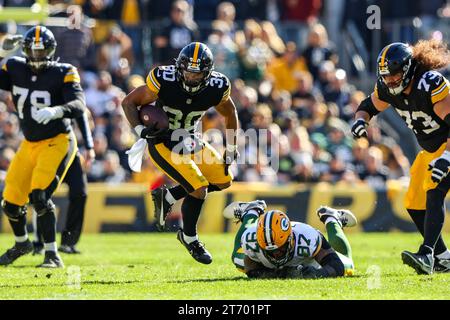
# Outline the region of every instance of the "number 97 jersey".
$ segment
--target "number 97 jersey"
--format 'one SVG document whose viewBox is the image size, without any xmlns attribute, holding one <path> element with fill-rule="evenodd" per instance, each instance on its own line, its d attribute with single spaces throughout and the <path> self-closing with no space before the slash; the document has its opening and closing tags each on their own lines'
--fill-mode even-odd
<svg viewBox="0 0 450 320">
<path fill-rule="evenodd" d="M 241 240 L 241 246 L 245 252 L 245 255 L 254 261 L 262 264 L 266 267 L 272 269 L 278 269 L 287 266 L 293 267 L 301 265 L 308 265 L 314 263 L 314 258 L 320 250 L 322 246 L 322 234 L 317 230 L 307 224 L 298 222 L 291 222 L 292 230 L 295 242 L 294 252 L 291 259 L 284 265 L 278 266 L 274 264 L 266 258 L 262 250 L 259 246 L 256 237 L 256 231 L 257 225 L 255 224 L 248 227 L 242 235 Z"/>
<path fill-rule="evenodd" d="M 169 119 L 169 128 L 171 132 L 178 129 L 184 129 L 193 134 L 195 129 L 204 113 L 211 107 L 215 106 L 228 99 L 230 95 L 230 83 L 227 77 L 221 73 L 213 71 L 209 80 L 205 88 L 196 94 L 190 94 L 183 90 L 176 76 L 176 70 L 174 65 L 160 66 L 152 69 L 147 77 L 146 82 L 149 89 L 158 95 L 158 102 L 162 107 L 166 113 Z"/>
</svg>

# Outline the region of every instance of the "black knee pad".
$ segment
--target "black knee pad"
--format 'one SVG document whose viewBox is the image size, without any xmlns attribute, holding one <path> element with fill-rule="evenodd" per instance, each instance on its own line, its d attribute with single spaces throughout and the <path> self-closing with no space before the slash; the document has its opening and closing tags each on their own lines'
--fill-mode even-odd
<svg viewBox="0 0 450 320">
<path fill-rule="evenodd" d="M 18 206 L 14 204 L 8 202 L 4 200 L 1 201 L 1 206 L 3 211 L 8 218 L 12 220 L 17 220 L 20 216 L 25 216 L 27 212 L 27 210 L 26 206 Z"/>
<path fill-rule="evenodd" d="M 48 212 L 55 212 L 55 205 L 44 190 L 37 189 L 32 191 L 31 196 L 32 202 L 38 216 L 40 216 L 47 213 Z"/>
</svg>

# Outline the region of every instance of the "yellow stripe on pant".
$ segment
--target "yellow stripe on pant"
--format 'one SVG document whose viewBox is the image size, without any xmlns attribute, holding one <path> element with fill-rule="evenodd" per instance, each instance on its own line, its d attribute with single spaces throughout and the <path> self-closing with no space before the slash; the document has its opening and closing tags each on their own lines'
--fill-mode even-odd
<svg viewBox="0 0 450 320">
<path fill-rule="evenodd" d="M 446 142 L 436 151 L 431 153 L 424 150 L 420 151 L 416 157 L 410 170 L 410 183 L 405 197 L 404 204 L 406 209 L 422 210 L 426 210 L 426 191 L 436 188 L 437 184 L 431 180 L 431 171 L 427 169 L 431 161 L 442 155 L 446 148 Z"/>
<path fill-rule="evenodd" d="M 49 139 L 33 142 L 27 140 L 23 140 L 16 154 L 7 171 L 3 196 L 6 201 L 19 206 L 23 206 L 29 201 L 28 197 L 32 190 L 38 189 L 43 190 L 49 190 L 50 194 L 54 192 L 64 177 L 67 171 L 74 159 L 77 151 L 77 146 L 76 139 L 73 133 L 63 133 Z"/>
</svg>

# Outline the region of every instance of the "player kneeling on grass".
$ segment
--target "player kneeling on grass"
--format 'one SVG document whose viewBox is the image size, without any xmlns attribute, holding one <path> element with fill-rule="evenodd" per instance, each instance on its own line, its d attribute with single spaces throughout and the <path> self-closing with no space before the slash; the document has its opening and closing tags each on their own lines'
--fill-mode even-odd
<svg viewBox="0 0 450 320">
<path fill-rule="evenodd" d="M 232 257 L 232 261 L 239 270 L 244 272 L 250 278 L 302 278 L 307 279 L 337 277 L 353 274 L 354 270 L 350 245 L 343 231 L 343 227 L 351 227 L 357 224 L 356 217 L 349 210 L 338 210 L 328 207 L 320 207 L 317 212 L 321 221 L 325 224 L 328 236 L 328 241 L 322 233 L 307 224 L 291 221 L 285 213 L 277 210 L 268 211 L 265 202 L 261 200 L 250 202 L 234 202 L 225 208 L 224 217 L 237 219 L 241 222 L 241 226 L 237 233 Z"/>
</svg>

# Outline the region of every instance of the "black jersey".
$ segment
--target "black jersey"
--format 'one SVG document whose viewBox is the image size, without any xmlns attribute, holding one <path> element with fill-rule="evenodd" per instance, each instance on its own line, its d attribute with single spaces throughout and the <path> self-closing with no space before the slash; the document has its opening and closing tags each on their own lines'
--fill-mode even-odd
<svg viewBox="0 0 450 320">
<path fill-rule="evenodd" d="M 146 82 L 149 89 L 158 95 L 157 103 L 164 109 L 169 119 L 169 128 L 170 132 L 179 129 L 186 130 L 193 135 L 201 118 L 210 107 L 218 105 L 221 102 L 229 98 L 230 94 L 230 83 L 227 77 L 221 73 L 213 71 L 206 87 L 198 94 L 192 95 L 184 91 L 176 78 L 175 65 L 169 65 L 167 66 L 160 66 L 152 69 L 147 77 Z M 166 142 L 166 146 L 171 147 L 175 144 Z"/>
<path fill-rule="evenodd" d="M 390 94 L 385 84 L 379 79 L 375 86 L 374 93 L 377 98 L 388 103 L 393 106 L 396 111 L 413 131 L 421 147 L 428 152 L 434 152 L 447 140 L 448 134 L 450 129 L 444 121 L 436 115 L 433 109 L 434 104 L 445 98 L 449 93 L 450 84 L 448 80 L 437 71 L 425 71 L 415 75 L 412 83 L 412 87 L 411 91 L 408 95 L 404 94 L 394 95 Z"/>
<path fill-rule="evenodd" d="M 73 100 L 77 94 L 82 93 L 78 72 L 76 68 L 69 64 L 57 63 L 53 63 L 47 68 L 37 73 L 33 73 L 31 69 L 27 64 L 25 59 L 20 57 L 12 57 L 3 65 L 0 71 L 0 89 L 10 91 L 19 117 L 21 128 L 26 139 L 30 141 L 38 141 L 50 138 L 62 133 L 68 133 L 71 129 L 70 120 L 65 118 L 53 120 L 46 124 L 41 124 L 34 120 L 35 113 L 41 108 L 62 105 L 69 101 Z"/>
</svg>

